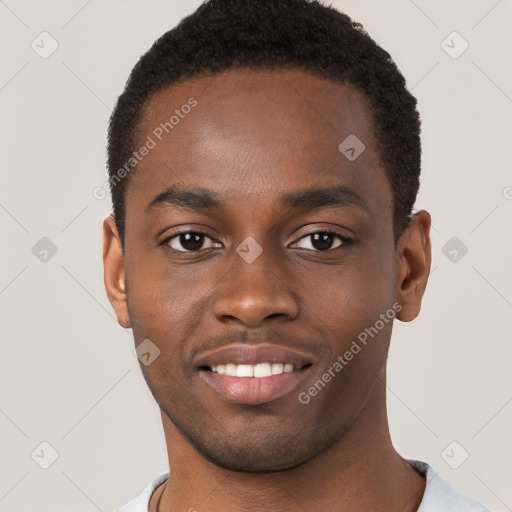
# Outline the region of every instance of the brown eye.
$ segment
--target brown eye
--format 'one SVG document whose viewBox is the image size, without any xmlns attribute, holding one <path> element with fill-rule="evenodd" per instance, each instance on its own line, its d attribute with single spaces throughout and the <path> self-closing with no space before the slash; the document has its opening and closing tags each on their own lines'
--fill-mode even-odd
<svg viewBox="0 0 512 512">
<path fill-rule="evenodd" d="M 173 249 L 182 252 L 190 252 L 221 246 L 204 233 L 196 232 L 187 232 L 185 233 L 181 233 L 174 235 L 166 240 L 164 244 L 168 245 Z"/>
<path fill-rule="evenodd" d="M 300 239 L 298 243 L 303 243 L 301 248 L 316 251 L 326 251 L 337 248 L 343 245 L 348 245 L 351 241 L 347 238 L 335 233 L 319 231 L 314 233 L 309 234 Z"/>
</svg>

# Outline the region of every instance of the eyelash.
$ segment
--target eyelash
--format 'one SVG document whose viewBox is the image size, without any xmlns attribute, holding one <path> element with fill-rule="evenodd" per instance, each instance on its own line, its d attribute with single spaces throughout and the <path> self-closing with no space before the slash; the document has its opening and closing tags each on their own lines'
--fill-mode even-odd
<svg viewBox="0 0 512 512">
<path fill-rule="evenodd" d="M 327 230 L 318 230 L 302 236 L 298 241 L 302 240 L 319 233 L 329 235 L 337 238 L 342 242 L 339 246 L 327 249 L 323 251 L 314 249 L 306 249 L 314 252 L 321 253 L 331 252 L 338 249 L 352 245 L 354 241 L 351 239 L 333 231 Z M 181 236 L 181 235 L 192 234 L 201 235 L 217 243 L 219 243 L 205 232 L 199 231 L 184 231 L 182 232 L 176 233 L 162 241 L 160 245 L 165 246 L 169 246 L 170 241 Z M 177 252 L 188 253 L 197 253 L 211 248 L 206 249 L 190 250 L 184 250 L 172 249 Z"/>
</svg>

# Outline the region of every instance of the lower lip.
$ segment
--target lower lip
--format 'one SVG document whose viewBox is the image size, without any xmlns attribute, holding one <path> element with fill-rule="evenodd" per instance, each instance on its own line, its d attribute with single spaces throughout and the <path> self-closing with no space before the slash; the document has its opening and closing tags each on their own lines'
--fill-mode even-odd
<svg viewBox="0 0 512 512">
<path fill-rule="evenodd" d="M 260 404 L 273 401 L 293 391 L 304 378 L 307 368 L 272 376 L 259 378 L 251 377 L 235 377 L 208 371 L 201 371 L 200 374 L 205 381 L 217 392 L 228 401 L 245 404 Z"/>
</svg>

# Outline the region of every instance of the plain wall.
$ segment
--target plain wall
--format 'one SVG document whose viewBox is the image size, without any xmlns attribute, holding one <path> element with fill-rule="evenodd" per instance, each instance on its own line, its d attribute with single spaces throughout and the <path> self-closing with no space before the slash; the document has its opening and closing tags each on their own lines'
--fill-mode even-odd
<svg viewBox="0 0 512 512">
<path fill-rule="evenodd" d="M 1 248 L 0 281 L 1 334 L 0 383 L 0 512 L 115 510 L 138 493 L 168 465 L 158 408 L 151 397 L 134 356 L 132 335 L 117 324 L 104 290 L 101 255 L 101 223 L 110 211 L 110 197 L 98 201 L 91 192 L 106 181 L 106 127 L 111 110 L 134 64 L 155 40 L 198 6 L 199 1 L 17 1 L 0 2 L 0 41 L 1 173 L 0 196 Z M 512 3 L 508 0 L 333 1 L 333 5 L 361 22 L 373 37 L 394 57 L 418 100 L 423 122 L 423 176 L 417 207 L 432 212 L 433 266 L 420 318 L 408 325 L 396 321 L 388 367 L 390 428 L 396 448 L 404 456 L 426 461 L 451 485 L 496 511 L 512 510 L 512 389 L 511 382 L 512 244 L 511 237 L 512 187 L 511 163 L 512 105 L 511 31 Z M 44 470 L 30 456 L 45 440 L 59 453 L 56 462 Z M 45 60 L 30 46 L 46 30 L 60 46 Z M 456 30 L 470 45 L 462 55 L 453 59 L 441 45 Z M 441 454 L 455 440 L 455 458 L 467 451 L 470 457 L 457 469 L 451 469 Z M 452 55 L 464 42 L 451 36 Z M 42 445 L 46 458 L 52 450 Z"/>
</svg>

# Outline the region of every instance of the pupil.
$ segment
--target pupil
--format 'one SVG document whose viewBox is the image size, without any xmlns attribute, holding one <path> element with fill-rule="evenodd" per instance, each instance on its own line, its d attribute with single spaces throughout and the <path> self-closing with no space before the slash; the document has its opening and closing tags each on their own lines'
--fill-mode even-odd
<svg viewBox="0 0 512 512">
<path fill-rule="evenodd" d="M 312 235 L 312 244 L 315 249 L 320 250 L 326 250 L 331 248 L 333 244 L 332 235 L 325 233 L 316 233 Z"/>
<path fill-rule="evenodd" d="M 200 249 L 203 244 L 204 239 L 204 235 L 196 233 L 186 233 L 180 235 L 180 242 L 183 248 L 191 251 Z"/>
</svg>

